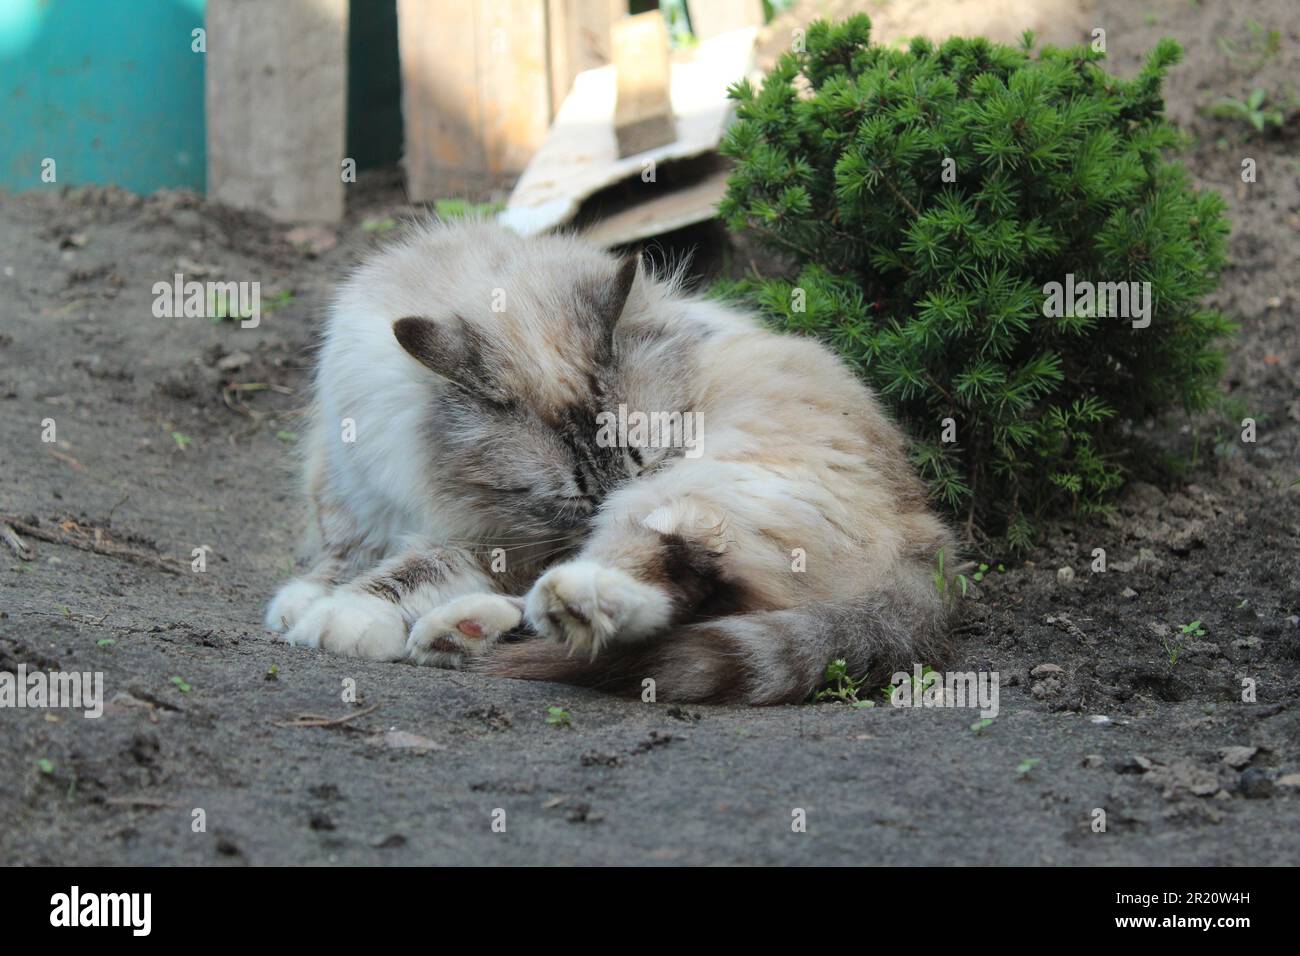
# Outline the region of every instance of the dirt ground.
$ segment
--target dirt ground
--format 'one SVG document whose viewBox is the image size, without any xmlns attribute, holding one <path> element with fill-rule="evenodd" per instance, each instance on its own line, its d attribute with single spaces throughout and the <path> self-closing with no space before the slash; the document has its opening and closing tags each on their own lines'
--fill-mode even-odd
<svg viewBox="0 0 1300 956">
<path fill-rule="evenodd" d="M 1199 110 L 1217 96 L 1283 89 L 1297 74 L 1297 30 L 1287 2 L 1124 4 L 1115 0 L 1047 18 L 1045 39 L 1066 43 L 1104 25 L 1115 68 L 1127 74 L 1158 36 L 1174 35 L 1188 50 L 1169 82 L 1170 115 L 1197 138 L 1186 159 L 1199 184 L 1225 194 L 1235 227 L 1219 304 L 1241 323 L 1223 388 L 1258 425 L 1258 442 L 1244 445 L 1223 416 L 1147 424 L 1156 452 L 1109 522 L 1058 526 L 1028 560 L 999 556 L 969 599 L 955 666 L 1001 674 L 1001 715 L 978 730 L 970 710 L 855 709 L 838 703 L 773 708 L 673 707 L 608 699 L 592 692 L 334 657 L 281 644 L 259 627 L 263 603 L 290 570 L 300 519 L 293 448 L 315 329 L 334 279 L 383 237 L 385 218 L 406 213 L 392 172 L 357 184 L 336 246 L 303 252 L 311 237 L 177 193 L 141 198 L 94 188 L 0 198 L 0 512 L 30 528 L 31 561 L 0 547 L 0 669 L 103 671 L 109 705 L 97 721 L 66 710 L 0 710 L 0 864 L 46 864 L 1288 864 L 1300 858 L 1300 412 L 1300 209 L 1295 124 L 1266 136 Z M 154 318 L 151 287 L 178 272 L 190 278 L 258 279 L 275 306 L 255 330 L 201 318 Z M 1259 66 L 1243 57 L 1251 20 L 1282 31 L 1281 51 Z M 1259 182 L 1240 183 L 1241 158 L 1257 159 Z M 351 719 L 324 726 L 293 726 L 305 714 Z M 191 571 L 193 548 L 208 547 L 206 572 Z M 548 707 L 568 710 L 571 727 L 547 723 Z M 1107 551 L 1107 573 L 1089 570 L 1097 547 Z M 57 442 L 42 443 L 43 419 L 55 419 Z M 791 832 L 794 809 L 806 811 L 807 832 Z M 1096 808 L 1106 811 L 1106 832 L 1092 831 Z M 496 809 L 505 810 L 505 833 L 491 827 Z M 1242 701 L 1245 678 L 1256 686 L 1255 702 Z M 358 702 L 341 700 L 350 679 Z"/>
</svg>

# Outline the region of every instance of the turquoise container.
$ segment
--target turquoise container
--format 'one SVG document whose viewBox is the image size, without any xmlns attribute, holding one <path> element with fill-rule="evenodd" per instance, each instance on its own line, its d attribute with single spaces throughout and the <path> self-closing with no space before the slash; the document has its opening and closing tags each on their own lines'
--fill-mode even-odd
<svg viewBox="0 0 1300 956">
<path fill-rule="evenodd" d="M 193 31 L 204 27 L 204 0 L 0 0 L 0 189 L 18 191 L 58 189 L 65 185 L 112 184 L 143 193 L 169 186 L 205 190 L 204 53 L 193 51 Z M 41 180 L 44 160 L 54 159 L 55 183 Z"/>
</svg>

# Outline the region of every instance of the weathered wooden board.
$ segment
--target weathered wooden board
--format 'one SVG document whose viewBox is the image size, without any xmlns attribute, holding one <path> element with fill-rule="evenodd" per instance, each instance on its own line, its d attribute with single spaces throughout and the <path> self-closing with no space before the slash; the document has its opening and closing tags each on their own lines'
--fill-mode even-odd
<svg viewBox="0 0 1300 956">
<path fill-rule="evenodd" d="M 614 124 L 620 157 L 640 153 L 676 140 L 670 93 L 670 67 L 668 34 L 662 15 L 657 9 L 646 13 L 622 18 L 613 24 L 612 43 L 617 90 Z"/>
<path fill-rule="evenodd" d="M 688 0 L 687 4 L 693 34 L 702 41 L 733 29 L 748 27 L 762 27 L 764 23 L 764 14 L 762 0 Z"/>
<path fill-rule="evenodd" d="M 206 8 L 206 56 L 207 180 L 209 197 L 239 208 L 260 210 L 283 221 L 338 221 L 343 213 L 343 185 L 340 165 L 344 157 L 346 125 L 346 43 L 348 23 L 348 0 L 208 0 Z"/>
<path fill-rule="evenodd" d="M 611 34 L 613 21 L 626 13 L 626 0 L 548 0 L 548 39 L 550 44 L 551 114 L 552 119 L 570 91 L 574 80 L 579 73 L 611 62 Z"/>
<path fill-rule="evenodd" d="M 545 138 L 550 114 L 550 82 L 548 65 L 547 0 L 398 0 L 399 54 L 401 58 L 408 194 L 412 200 L 426 200 L 460 193 L 471 188 L 506 181 L 519 174 Z"/>
<path fill-rule="evenodd" d="M 643 176 L 652 164 L 699 156 L 715 149 L 733 114 L 732 104 L 726 97 L 726 87 L 749 73 L 753 65 L 753 47 L 757 30 L 750 28 L 730 32 L 701 43 L 690 62 L 673 63 L 671 93 L 677 132 L 676 141 L 641 154 L 619 158 L 614 126 L 616 83 L 612 65 L 581 73 L 556 117 L 549 136 L 525 169 L 499 220 L 524 235 L 542 233 L 571 221 L 583 200 L 604 188 L 632 177 Z"/>
<path fill-rule="evenodd" d="M 692 185 L 665 192 L 637 205 L 601 219 L 582 232 L 586 239 L 606 248 L 622 245 L 665 233 L 714 218 L 718 204 L 726 194 L 728 171 L 719 171 L 711 174 Z"/>
</svg>

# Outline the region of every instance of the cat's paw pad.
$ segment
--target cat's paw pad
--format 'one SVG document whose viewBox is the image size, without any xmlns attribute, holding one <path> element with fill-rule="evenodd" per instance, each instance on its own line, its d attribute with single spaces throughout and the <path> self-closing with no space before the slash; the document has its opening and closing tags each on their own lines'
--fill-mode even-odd
<svg viewBox="0 0 1300 956">
<path fill-rule="evenodd" d="M 339 591 L 314 603 L 302 619 L 288 631 L 284 639 L 291 644 L 319 648 L 336 654 L 376 660 L 397 660 L 404 656 L 408 631 L 405 619 L 397 605 L 378 596 L 352 591 Z"/>
<path fill-rule="evenodd" d="M 668 596 L 660 589 L 637 580 L 623 571 L 588 561 L 574 561 L 552 568 L 534 584 L 525 599 L 525 618 L 538 634 L 568 644 L 570 652 L 594 657 L 611 641 L 634 640 L 654 633 L 668 626 L 672 608 Z"/>
<path fill-rule="evenodd" d="M 268 630 L 279 632 L 289 631 L 305 616 L 311 606 L 326 596 L 328 588 L 320 582 L 303 578 L 298 578 L 290 581 L 281 587 L 267 607 L 264 622 Z"/>
<path fill-rule="evenodd" d="M 496 594 L 471 594 L 456 599 L 438 607 L 419 618 L 412 627 L 406 644 L 407 656 L 416 664 L 456 669 L 463 667 L 467 659 L 482 655 L 506 633 L 518 627 L 522 619 L 522 601 Z"/>
</svg>

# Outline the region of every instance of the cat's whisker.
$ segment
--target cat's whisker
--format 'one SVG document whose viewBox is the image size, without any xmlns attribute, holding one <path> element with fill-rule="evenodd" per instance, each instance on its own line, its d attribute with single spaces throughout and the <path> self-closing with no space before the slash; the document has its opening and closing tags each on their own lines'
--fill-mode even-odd
<svg viewBox="0 0 1300 956">
<path fill-rule="evenodd" d="M 497 550 L 509 552 L 525 550 L 530 548 L 554 544 L 561 544 L 566 547 L 578 543 L 582 538 L 575 536 L 533 540 L 514 544 L 501 544 L 491 541 L 467 541 L 463 542 L 449 541 L 449 545 L 476 553 L 484 553 Z"/>
</svg>

